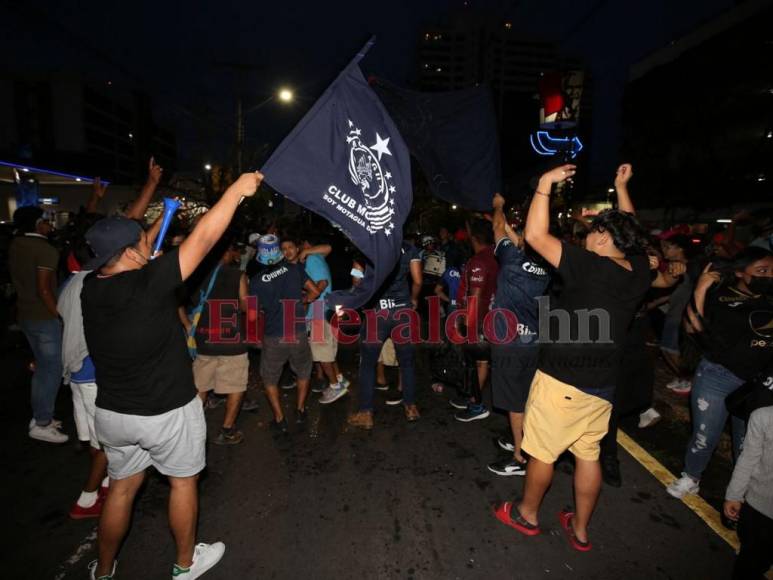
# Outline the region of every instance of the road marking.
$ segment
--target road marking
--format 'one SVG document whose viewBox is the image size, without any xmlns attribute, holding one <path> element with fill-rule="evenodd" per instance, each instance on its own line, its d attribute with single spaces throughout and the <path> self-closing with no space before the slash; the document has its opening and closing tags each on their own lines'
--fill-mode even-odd
<svg viewBox="0 0 773 580">
<path fill-rule="evenodd" d="M 728 529 L 722 524 L 720 514 L 702 498 L 698 495 L 688 494 L 683 497 L 682 501 L 718 535 L 724 540 L 737 552 L 741 548 L 736 532 Z M 666 487 L 677 479 L 669 470 L 637 443 L 621 430 L 618 430 L 617 442 L 646 469 Z"/>
<path fill-rule="evenodd" d="M 96 524 L 87 536 L 83 538 L 74 552 L 67 560 L 60 565 L 54 578 L 54 580 L 63 580 L 66 576 L 85 555 L 91 552 L 97 539 L 98 526 Z"/>
</svg>

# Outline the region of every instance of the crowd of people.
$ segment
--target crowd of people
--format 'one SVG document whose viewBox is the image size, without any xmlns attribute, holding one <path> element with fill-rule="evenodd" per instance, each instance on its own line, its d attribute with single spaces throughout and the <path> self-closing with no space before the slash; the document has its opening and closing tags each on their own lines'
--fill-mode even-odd
<svg viewBox="0 0 773 580">
<path fill-rule="evenodd" d="M 280 394 L 281 388 L 296 389 L 294 423 L 304 425 L 312 391 L 321 406 L 338 402 L 357 386 L 357 410 L 347 418 L 351 428 L 370 430 L 377 426 L 376 390 L 386 391 L 385 404 L 403 407 L 406 422 L 420 421 L 417 343 L 423 342 L 447 371 L 449 361 L 458 361 L 460 379 L 452 383 L 445 373 L 432 373 L 434 391 L 449 391 L 456 421 L 498 420 L 492 410 L 504 411 L 506 434 L 497 440 L 504 453 L 487 466 L 496 476 L 525 476 L 523 496 L 494 507 L 496 519 L 527 536 L 540 534 L 540 507 L 553 479 L 554 466 L 569 454 L 573 460 L 575 507 L 560 514 L 560 523 L 573 549 L 591 551 L 589 525 L 602 485 L 622 486 L 616 433 L 620 418 L 638 413 L 640 429 L 652 427 L 662 417 L 654 402 L 655 351 L 673 377 L 667 389 L 690 398 L 693 432 L 686 446 L 683 474 L 666 489 L 674 497 L 698 493 L 701 476 L 717 447 L 731 411 L 735 469 L 726 493 L 725 516 L 738 523 L 741 550 L 733 576 L 757 578 L 770 567 L 773 532 L 773 399 L 773 220 L 770 213 L 739 214 L 728 229 L 715 234 L 684 226 L 648 231 L 639 223 L 628 187 L 633 167 L 621 164 L 615 178 L 617 207 L 558 227 L 551 215 L 551 195 L 575 175 L 574 165 L 557 166 L 540 177 L 524 223 L 508 222 L 505 197 L 493 194 L 490 213 L 472 215 L 454 235 L 446 226 L 436 233 L 406 234 L 395 269 L 357 316 L 362 322 L 356 335 L 351 312 L 337 310 L 326 299 L 334 287 L 329 259 L 334 250 L 325 235 L 291 224 L 248 235 L 230 225 L 241 199 L 253 195 L 263 181 L 260 172 L 241 175 L 187 233 L 153 253 L 162 218 L 148 225 L 143 218 L 163 174 L 151 159 L 147 184 L 123 215 L 103 216 L 96 212 L 106 189 L 96 180 L 91 201 L 73 223 L 67 245 L 57 249 L 48 239 L 53 227 L 40 207 L 22 207 L 13 214 L 17 232 L 9 251 L 9 269 L 16 292 L 16 318 L 34 354 L 29 437 L 53 444 L 69 440 L 53 410 L 62 383 L 70 385 L 77 437 L 90 446 L 91 464 L 82 490 L 70 510 L 71 518 L 99 518 L 98 559 L 90 565 L 91 579 L 113 579 L 119 547 L 128 529 L 135 496 L 150 466 L 170 479 L 169 522 L 177 549 L 173 578 L 198 578 L 224 556 L 224 543 L 196 543 L 199 474 L 205 466 L 205 408 L 225 403 L 223 424 L 210 441 L 221 446 L 244 442 L 238 423 L 240 411 L 257 409 L 258 400 L 247 396 L 251 362 L 259 358 L 259 380 L 271 410 L 273 436 L 284 437 L 290 429 Z M 359 369 L 347 379 L 338 363 L 338 345 L 358 343 Z M 352 288 L 363 281 L 368 260 L 352 250 L 345 279 Z M 389 386 L 384 367 L 397 367 L 398 384 Z M 736 231 L 743 222 L 755 228 L 745 241 Z M 282 385 L 288 367 L 293 379 Z"/>
</svg>

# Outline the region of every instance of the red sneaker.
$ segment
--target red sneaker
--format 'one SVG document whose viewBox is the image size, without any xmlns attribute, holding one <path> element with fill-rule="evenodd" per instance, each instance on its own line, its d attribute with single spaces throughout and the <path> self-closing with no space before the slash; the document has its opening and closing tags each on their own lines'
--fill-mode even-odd
<svg viewBox="0 0 773 580">
<path fill-rule="evenodd" d="M 79 506 L 76 501 L 72 506 L 69 512 L 69 517 L 76 520 L 81 519 L 97 518 L 100 516 L 104 502 L 100 496 L 92 507 L 86 508 Z"/>
</svg>

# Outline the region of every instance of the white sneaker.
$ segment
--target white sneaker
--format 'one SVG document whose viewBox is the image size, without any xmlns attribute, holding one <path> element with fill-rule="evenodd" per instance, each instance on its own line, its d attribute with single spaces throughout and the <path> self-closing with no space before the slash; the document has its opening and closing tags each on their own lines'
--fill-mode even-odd
<svg viewBox="0 0 773 580">
<path fill-rule="evenodd" d="M 642 429 L 653 426 L 662 418 L 660 414 L 653 408 L 649 408 L 644 412 L 640 414 L 639 419 L 638 427 Z"/>
<path fill-rule="evenodd" d="M 104 575 L 97 577 L 95 573 L 98 564 L 98 560 L 91 561 L 88 566 L 88 569 L 90 573 L 90 580 L 112 580 L 115 576 L 117 561 L 114 561 L 112 569 L 109 575 Z"/>
<path fill-rule="evenodd" d="M 52 443 L 65 443 L 69 438 L 66 434 L 62 433 L 52 421 L 49 425 L 42 427 L 35 424 L 29 431 L 29 438 Z"/>
<path fill-rule="evenodd" d="M 61 420 L 52 419 L 50 424 L 57 428 L 61 430 L 63 424 Z M 30 420 L 30 422 L 27 430 L 31 430 L 36 424 L 34 417 Z"/>
<path fill-rule="evenodd" d="M 176 564 L 173 565 L 172 576 L 172 580 L 193 580 L 200 577 L 217 564 L 223 556 L 225 551 L 225 545 L 221 542 L 216 542 L 212 544 L 199 543 L 195 547 L 193 557 L 193 562 L 189 568 L 184 568 Z"/>
<path fill-rule="evenodd" d="M 338 383 L 345 388 L 349 389 L 348 388 L 350 385 L 350 381 L 347 379 L 342 375 L 341 374 L 338 378 Z"/>
<path fill-rule="evenodd" d="M 681 477 L 670 484 L 666 489 L 667 493 L 673 497 L 681 499 L 688 494 L 697 494 L 699 491 L 699 483 L 685 473 L 682 473 Z"/>
</svg>

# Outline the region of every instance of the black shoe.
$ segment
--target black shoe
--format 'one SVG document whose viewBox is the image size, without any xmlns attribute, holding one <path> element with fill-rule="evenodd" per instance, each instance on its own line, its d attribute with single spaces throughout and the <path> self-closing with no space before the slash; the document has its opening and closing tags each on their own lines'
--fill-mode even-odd
<svg viewBox="0 0 773 580">
<path fill-rule="evenodd" d="M 253 399 L 249 399 L 245 398 L 242 403 L 241 410 L 248 412 L 256 412 L 259 408 L 259 403 Z"/>
<path fill-rule="evenodd" d="M 298 409 L 300 410 L 296 410 L 296 423 L 299 424 L 305 424 L 307 420 L 307 411 L 304 409 Z"/>
<path fill-rule="evenodd" d="M 244 439 L 242 432 L 234 428 L 221 428 L 220 432 L 214 442 L 216 445 L 235 445 L 241 443 Z"/>
<path fill-rule="evenodd" d="M 465 422 L 469 422 L 486 419 L 490 414 L 490 412 L 484 404 L 469 404 L 464 410 L 459 412 L 454 415 L 457 421 Z"/>
<path fill-rule="evenodd" d="M 310 389 L 312 393 L 322 393 L 326 389 L 328 385 L 327 384 L 324 380 L 320 381 L 313 381 L 311 386 Z"/>
<path fill-rule="evenodd" d="M 502 476 L 511 476 L 513 475 L 524 476 L 526 473 L 527 462 L 522 463 L 512 458 L 508 459 L 492 463 L 487 466 L 489 471 Z"/>
<path fill-rule="evenodd" d="M 288 426 L 286 418 L 284 418 L 278 422 L 274 420 L 271 421 L 270 428 L 274 435 L 282 435 L 288 433 Z"/>
<path fill-rule="evenodd" d="M 497 439 L 497 443 L 502 450 L 512 453 L 514 452 L 514 444 L 513 440 L 508 437 L 500 437 Z"/>
<path fill-rule="evenodd" d="M 389 384 L 385 384 L 379 383 L 377 382 L 375 386 L 375 390 L 380 391 L 388 391 L 390 388 Z"/>
<path fill-rule="evenodd" d="M 602 478 L 605 484 L 617 488 L 621 487 L 622 483 L 619 461 L 613 457 L 602 457 L 601 462 Z"/>
<path fill-rule="evenodd" d="M 402 391 L 396 391 L 387 396 L 385 401 L 386 405 L 391 406 L 395 406 L 399 405 L 403 403 L 403 398 Z"/>
<path fill-rule="evenodd" d="M 460 410 L 466 410 L 469 404 L 470 404 L 470 400 L 466 398 L 462 397 L 457 397 L 450 400 L 449 404 L 453 407 Z"/>
</svg>

